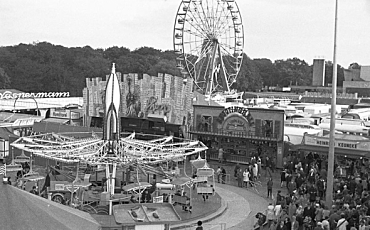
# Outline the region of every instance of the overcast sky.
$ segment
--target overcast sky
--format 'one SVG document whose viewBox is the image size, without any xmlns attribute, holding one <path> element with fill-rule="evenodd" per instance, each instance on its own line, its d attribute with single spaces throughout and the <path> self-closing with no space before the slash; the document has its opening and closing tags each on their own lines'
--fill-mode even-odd
<svg viewBox="0 0 370 230">
<path fill-rule="evenodd" d="M 34 1 L 20 0 L 0 0 L 0 46 L 5 46 L 44 41 L 68 47 L 79 47 L 88 45 L 94 48 L 106 48 L 114 46 L 123 46 L 132 50 L 145 46 L 163 50 L 173 50 L 172 38 L 174 22 L 180 0 L 109 0 L 105 1 L 87 0 L 38 0 Z M 296 57 L 303 59 L 311 65 L 314 58 L 322 57 L 328 60 L 333 60 L 334 22 L 335 0 L 237 0 L 243 20 L 245 43 L 244 50 L 246 54 L 252 58 L 268 58 L 272 60 Z M 339 0 L 338 23 L 337 62 L 344 67 L 348 67 L 350 63 L 357 62 L 361 65 L 370 65 L 370 0 Z"/>
</svg>

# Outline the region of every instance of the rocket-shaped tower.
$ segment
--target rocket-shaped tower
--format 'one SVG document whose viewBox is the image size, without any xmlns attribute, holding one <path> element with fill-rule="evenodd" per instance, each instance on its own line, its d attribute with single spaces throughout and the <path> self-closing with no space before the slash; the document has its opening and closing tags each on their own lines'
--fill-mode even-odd
<svg viewBox="0 0 370 230">
<path fill-rule="evenodd" d="M 115 65 L 113 62 L 112 70 L 110 75 L 107 81 L 105 92 L 104 120 L 103 139 L 112 141 L 113 140 L 118 140 L 120 137 L 120 114 L 121 92 L 120 85 L 115 70 Z"/>
<path fill-rule="evenodd" d="M 121 93 L 120 86 L 115 70 L 115 65 L 113 62 L 112 70 L 110 75 L 107 81 L 105 92 L 104 120 L 103 139 L 109 142 L 107 146 L 106 158 L 113 158 L 118 155 L 115 151 L 117 145 L 120 138 L 120 113 Z M 115 184 L 116 168 L 116 163 L 111 164 L 107 164 L 106 168 L 107 186 L 107 190 L 112 196 L 114 193 Z"/>
</svg>

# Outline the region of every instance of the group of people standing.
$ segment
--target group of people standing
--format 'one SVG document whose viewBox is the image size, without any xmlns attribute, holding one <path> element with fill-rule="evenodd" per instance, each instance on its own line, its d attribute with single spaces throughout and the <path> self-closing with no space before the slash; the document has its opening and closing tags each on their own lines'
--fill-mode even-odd
<svg viewBox="0 0 370 230">
<path fill-rule="evenodd" d="M 250 162 L 244 170 L 242 168 L 239 164 L 236 165 L 234 171 L 234 177 L 236 177 L 238 182 L 238 187 L 244 187 L 248 188 L 248 183 L 250 187 L 254 186 L 254 182 L 258 180 L 261 176 L 261 158 L 259 157 L 253 157 Z"/>
<path fill-rule="evenodd" d="M 219 166 L 216 171 L 217 179 L 218 183 L 220 183 L 225 184 L 226 180 L 226 173 L 227 175 L 225 168 L 221 166 Z"/>
<path fill-rule="evenodd" d="M 313 154 L 309 154 L 300 159 L 294 156 L 287 160 L 281 173 L 281 180 L 280 187 L 287 187 L 287 195 L 283 196 L 281 191 L 278 191 L 274 202 L 270 203 L 266 211 L 266 217 L 269 229 L 274 230 L 359 230 L 370 229 L 370 222 L 368 216 L 370 216 L 370 196 L 368 192 L 370 189 L 366 174 L 360 175 L 356 178 L 353 175 L 346 178 L 341 178 L 335 177 L 334 182 L 333 207 L 327 207 L 324 202 L 326 189 L 326 162 L 318 156 Z"/>
</svg>

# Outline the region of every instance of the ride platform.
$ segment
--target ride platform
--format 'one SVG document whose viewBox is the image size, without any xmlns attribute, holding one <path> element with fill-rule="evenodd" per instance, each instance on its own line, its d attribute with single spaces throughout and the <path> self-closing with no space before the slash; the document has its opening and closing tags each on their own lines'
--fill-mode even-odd
<svg viewBox="0 0 370 230">
<path fill-rule="evenodd" d="M 191 204 L 192 202 L 192 212 L 189 212 L 182 209 L 182 206 L 178 205 L 173 206 L 172 211 L 170 207 L 173 205 L 167 203 L 163 203 L 155 204 L 156 203 L 127 204 L 117 205 L 113 206 L 113 215 L 102 215 L 92 214 L 92 217 L 103 227 L 118 228 L 122 228 L 122 226 L 145 224 L 166 223 L 170 224 L 170 226 L 175 225 L 177 226 L 182 224 L 186 225 L 191 222 L 195 223 L 199 220 L 201 220 L 219 211 L 223 208 L 222 205 L 222 200 L 220 196 L 216 193 L 215 195 L 209 195 L 205 202 L 203 196 L 196 193 L 196 190 L 193 190 L 192 193 Z M 130 215 L 128 211 L 131 207 L 136 207 L 141 206 L 152 208 L 156 208 L 158 211 L 158 215 L 161 219 L 161 211 L 166 212 L 173 213 L 170 215 L 171 219 L 167 219 L 158 221 L 149 221 L 147 218 L 142 221 L 135 221 Z M 117 211 L 117 214 L 114 213 Z"/>
</svg>

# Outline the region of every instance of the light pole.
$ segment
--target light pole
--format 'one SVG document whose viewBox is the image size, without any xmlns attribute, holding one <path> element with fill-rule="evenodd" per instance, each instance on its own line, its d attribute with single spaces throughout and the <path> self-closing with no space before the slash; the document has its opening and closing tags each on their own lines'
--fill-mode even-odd
<svg viewBox="0 0 370 230">
<path fill-rule="evenodd" d="M 330 131 L 329 149 L 328 158 L 328 170 L 327 177 L 326 200 L 326 204 L 328 208 L 331 208 L 333 200 L 333 190 L 334 168 L 334 163 L 335 141 L 335 137 L 336 107 L 336 103 L 337 81 L 337 62 L 336 55 L 337 43 L 336 45 L 337 39 L 337 30 L 338 8 L 338 0 L 336 0 L 335 7 L 335 18 L 334 37 L 334 41 L 333 64 L 332 88 L 331 110 Z"/>
</svg>

